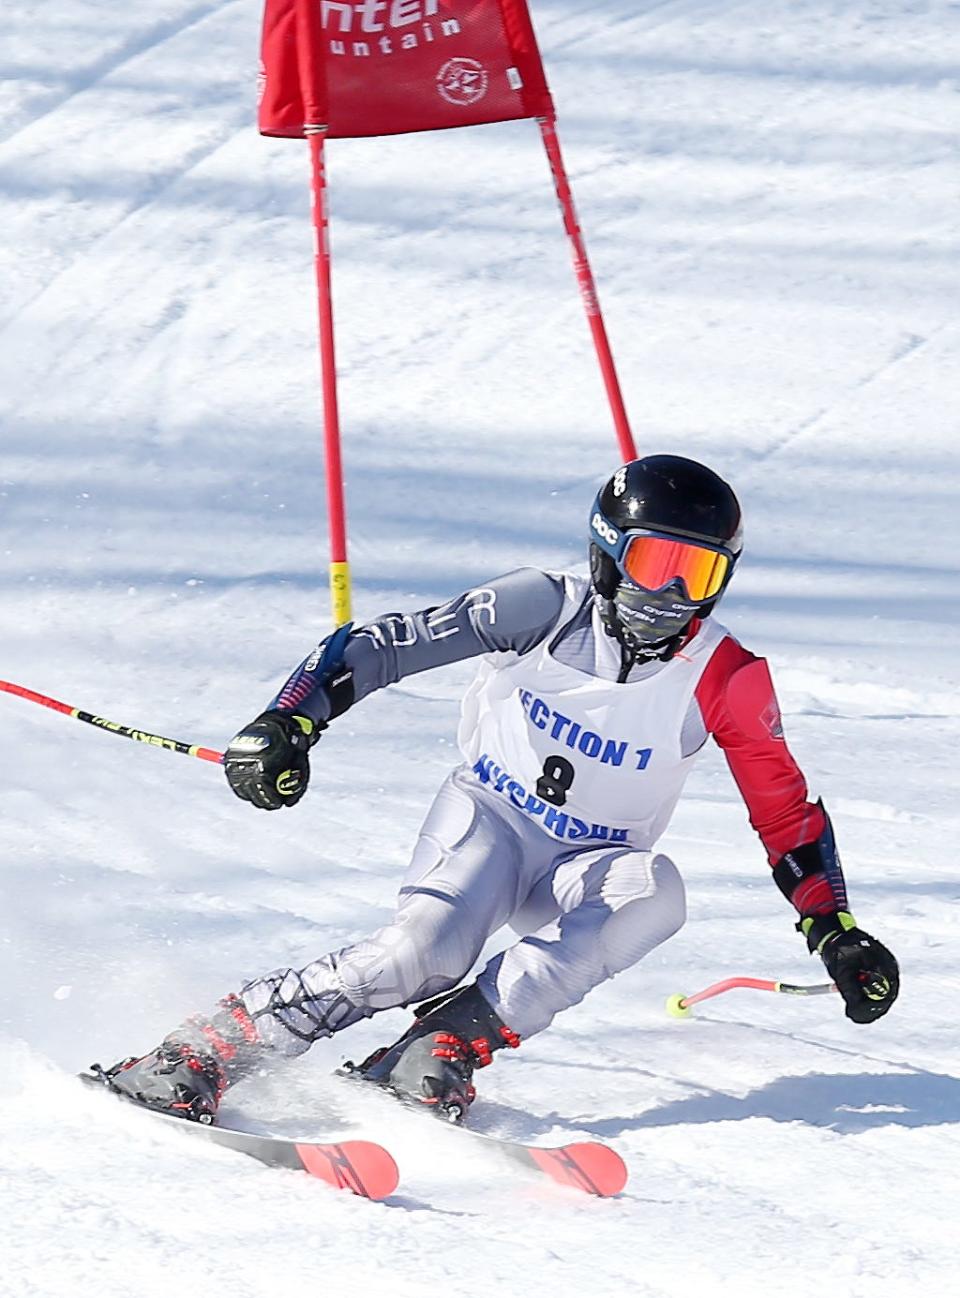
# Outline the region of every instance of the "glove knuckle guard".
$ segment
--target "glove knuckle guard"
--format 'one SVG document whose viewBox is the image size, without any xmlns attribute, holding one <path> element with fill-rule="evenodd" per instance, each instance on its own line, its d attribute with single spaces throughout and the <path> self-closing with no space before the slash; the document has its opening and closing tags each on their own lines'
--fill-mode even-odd
<svg viewBox="0 0 960 1298">
<path fill-rule="evenodd" d="M 272 810 L 295 805 L 303 795 L 309 781 L 308 751 L 310 746 L 309 721 L 276 712 L 266 712 L 238 733 L 228 746 L 224 764 L 226 779 L 236 795 L 261 809 Z"/>
</svg>

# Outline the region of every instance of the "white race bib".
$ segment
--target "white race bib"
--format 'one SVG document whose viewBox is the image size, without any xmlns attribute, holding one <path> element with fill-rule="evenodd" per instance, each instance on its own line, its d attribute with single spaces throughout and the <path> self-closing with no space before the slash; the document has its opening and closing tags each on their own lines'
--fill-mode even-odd
<svg viewBox="0 0 960 1298">
<path fill-rule="evenodd" d="M 565 601 L 551 634 L 527 654 L 487 655 L 464 698 L 457 743 L 478 780 L 555 838 L 579 843 L 623 842 L 648 851 L 665 829 L 696 755 L 682 756 L 681 734 L 692 696 L 713 653 L 728 632 L 711 618 L 704 621 L 696 636 L 676 656 L 651 675 L 634 683 L 615 683 L 558 662 L 549 651 L 554 634 L 578 611 L 585 592 L 584 580 L 565 578 Z"/>
</svg>

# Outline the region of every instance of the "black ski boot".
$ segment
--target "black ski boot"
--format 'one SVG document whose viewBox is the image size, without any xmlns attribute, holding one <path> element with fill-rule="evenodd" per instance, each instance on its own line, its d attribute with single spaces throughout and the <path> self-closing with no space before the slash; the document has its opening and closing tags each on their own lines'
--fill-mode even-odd
<svg viewBox="0 0 960 1298">
<path fill-rule="evenodd" d="M 221 1000 L 212 1018 L 192 1017 L 166 1037 L 159 1047 L 142 1057 L 130 1057 L 105 1070 L 94 1064 L 91 1069 L 111 1090 L 148 1107 L 207 1125 L 214 1121 L 221 1098 L 226 1088 L 253 1070 L 264 1050 L 253 1022 L 239 997 L 232 995 Z"/>
<path fill-rule="evenodd" d="M 360 1065 L 346 1064 L 345 1071 L 391 1090 L 402 1098 L 432 1106 L 436 1116 L 452 1122 L 462 1122 L 476 1094 L 472 1081 L 474 1069 L 490 1065 L 494 1051 L 507 1046 L 517 1048 L 521 1039 L 502 1023 L 485 999 L 475 983 L 417 1007 L 415 1024 L 393 1045 L 379 1049 Z"/>
</svg>

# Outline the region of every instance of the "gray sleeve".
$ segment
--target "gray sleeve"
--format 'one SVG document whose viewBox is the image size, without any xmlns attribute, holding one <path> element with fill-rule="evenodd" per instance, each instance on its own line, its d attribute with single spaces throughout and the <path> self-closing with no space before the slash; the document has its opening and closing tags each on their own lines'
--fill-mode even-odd
<svg viewBox="0 0 960 1298">
<path fill-rule="evenodd" d="M 366 624 L 353 628 L 336 663 L 324 651 L 332 637 L 328 637 L 293 673 L 269 707 L 301 714 L 322 723 L 373 691 L 418 673 L 491 652 L 526 652 L 544 639 L 559 617 L 564 597 L 562 580 L 535 568 L 521 568 L 463 593 L 443 605 L 411 613 L 387 613 Z M 336 676 L 338 688 L 345 673 L 350 676 L 349 702 L 344 706 L 332 706 L 328 685 Z"/>
</svg>

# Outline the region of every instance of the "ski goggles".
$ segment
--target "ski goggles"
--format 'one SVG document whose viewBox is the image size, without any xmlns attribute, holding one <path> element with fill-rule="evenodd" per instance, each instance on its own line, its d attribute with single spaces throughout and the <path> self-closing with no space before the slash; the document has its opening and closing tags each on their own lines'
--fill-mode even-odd
<svg viewBox="0 0 960 1298">
<path fill-rule="evenodd" d="M 697 603 L 713 598 L 721 591 L 730 571 L 731 561 L 728 554 L 699 544 L 661 535 L 643 534 L 628 534 L 625 546 L 618 562 L 621 572 L 633 582 L 648 591 L 659 591 L 678 580 L 682 581 L 689 599 Z"/>
</svg>

